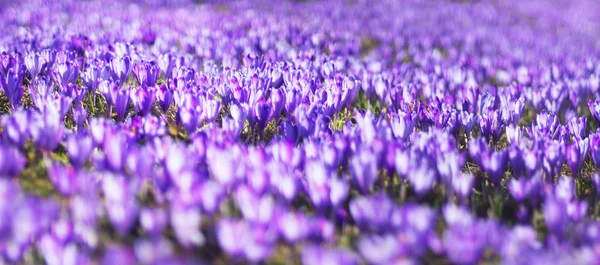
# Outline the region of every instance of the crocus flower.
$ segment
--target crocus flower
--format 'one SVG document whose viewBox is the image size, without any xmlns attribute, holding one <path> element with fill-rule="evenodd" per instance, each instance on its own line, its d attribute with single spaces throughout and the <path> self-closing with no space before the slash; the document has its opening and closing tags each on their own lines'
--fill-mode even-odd
<svg viewBox="0 0 600 265">
<path fill-rule="evenodd" d="M 172 243 L 168 240 L 164 238 L 151 238 L 150 239 L 144 238 L 136 240 L 134 244 L 134 250 L 136 258 L 141 264 L 170 264 L 174 265 L 179 264 L 186 264 L 181 262 L 171 261 L 169 259 L 172 255 L 174 251 L 174 247 Z"/>
<path fill-rule="evenodd" d="M 309 233 L 309 225 L 307 216 L 303 213 L 299 212 L 298 213 L 288 212 L 278 216 L 276 221 L 279 232 L 288 242 L 293 243 L 300 241 L 307 237 Z"/>
<path fill-rule="evenodd" d="M 358 197 L 351 201 L 349 207 L 351 215 L 354 221 L 362 230 L 380 232 L 387 230 L 391 225 L 391 219 L 395 206 L 392 200 L 384 194 L 379 194 L 372 197 Z"/>
<path fill-rule="evenodd" d="M 48 174 L 51 181 L 57 190 L 65 196 L 69 196 L 77 192 L 77 184 L 78 172 L 72 167 L 68 166 L 64 166 L 56 163 L 51 163 L 48 169 Z"/>
<path fill-rule="evenodd" d="M 91 93 L 95 93 L 99 85 L 100 81 L 103 77 L 103 73 L 104 67 L 103 62 L 95 59 L 92 63 L 87 65 L 85 70 L 81 76 L 82 81 Z"/>
<path fill-rule="evenodd" d="M 253 108 L 253 112 L 252 113 L 256 123 L 259 132 L 262 132 L 266 126 L 269 120 L 269 116 L 270 112 L 271 112 L 270 107 L 267 103 L 263 102 L 258 102 L 260 103 L 255 104 Z"/>
<path fill-rule="evenodd" d="M 25 143 L 29 137 L 29 133 L 28 128 L 31 118 L 31 112 L 29 111 L 21 110 L 13 112 L 9 117 L 4 117 L 3 121 L 3 125 L 5 133 L 10 142 L 22 148 Z"/>
<path fill-rule="evenodd" d="M 137 218 L 138 206 L 135 197 L 135 187 L 132 182 L 127 180 L 124 176 L 115 175 L 111 173 L 107 173 L 103 175 L 102 186 L 105 197 L 105 205 L 108 218 L 116 231 L 121 235 L 126 235 L 134 225 Z"/>
<path fill-rule="evenodd" d="M 308 265 L 342 264 L 353 265 L 359 264 L 358 258 L 352 253 L 345 250 L 337 249 L 328 249 L 323 247 L 313 246 L 307 246 L 303 248 L 301 255 L 302 263 Z"/>
<path fill-rule="evenodd" d="M 249 188 L 245 186 L 241 186 L 234 192 L 235 200 L 239 207 L 245 220 L 250 222 L 254 222 L 264 224 L 271 222 L 272 218 L 274 215 L 276 207 L 276 203 L 272 197 L 267 195 L 263 196 L 256 194 Z"/>
<path fill-rule="evenodd" d="M 63 86 L 63 87 L 71 83 L 73 83 L 77 80 L 79 73 L 79 68 L 77 64 L 75 62 L 71 61 L 65 61 L 67 62 L 59 63 L 55 68 L 54 74 L 56 78 L 55 82 L 56 81 L 59 85 L 59 86 Z"/>
<path fill-rule="evenodd" d="M 21 105 L 21 101 L 24 93 L 24 88 L 22 85 L 23 73 L 17 72 L 11 68 L 5 75 L 0 74 L 0 84 L 12 108 L 15 109 Z"/>
<path fill-rule="evenodd" d="M 209 123 L 210 123 L 214 122 L 218 115 L 220 111 L 221 107 L 221 102 L 217 100 L 206 100 L 205 102 L 204 109 L 202 112 L 202 116 L 204 120 L 204 122 Z"/>
<path fill-rule="evenodd" d="M 93 150 L 94 145 L 91 136 L 83 133 L 78 134 L 73 134 L 68 136 L 66 142 L 66 148 L 72 165 L 77 168 L 81 168 L 89 158 Z"/>
<path fill-rule="evenodd" d="M 411 155 L 411 164 L 407 178 L 411 184 L 418 196 L 422 196 L 431 190 L 436 179 L 436 173 L 434 169 L 435 168 L 430 160 L 424 157 L 426 154 L 420 154 L 416 153 L 418 154 Z M 422 158 L 416 158 L 420 156 Z"/>
<path fill-rule="evenodd" d="M 154 104 L 156 91 L 153 87 L 141 87 L 131 94 L 131 100 L 141 114 L 144 116 L 148 115 Z"/>
<path fill-rule="evenodd" d="M 62 119 L 62 116 L 57 107 L 50 104 L 44 106 L 43 112 L 32 117 L 32 123 L 30 129 L 30 133 L 37 147 L 49 151 L 55 150 L 63 136 L 64 131 Z"/>
<path fill-rule="evenodd" d="M 126 82 L 130 75 L 133 67 L 133 63 L 129 57 L 126 56 L 124 57 L 113 58 L 109 65 L 109 69 L 110 69 L 113 80 L 118 82 L 119 84 L 123 84 Z"/>
<path fill-rule="evenodd" d="M 145 208 L 140 209 L 140 223 L 143 229 L 149 234 L 153 236 L 158 236 L 165 228 L 168 222 L 168 217 L 167 213 L 163 210 L 158 208 L 157 209 Z"/>
<path fill-rule="evenodd" d="M 87 110 L 82 106 L 80 105 L 78 106 L 76 106 L 72 109 L 73 119 L 77 128 L 83 128 L 83 127 L 87 120 L 88 116 Z"/>
<path fill-rule="evenodd" d="M 104 164 L 105 168 L 111 170 L 115 172 L 121 172 L 125 165 L 126 158 L 128 149 L 127 148 L 127 140 L 123 134 L 119 131 L 115 129 L 105 131 L 104 141 L 102 143 L 102 148 L 105 154 L 104 160 Z"/>
<path fill-rule="evenodd" d="M 508 153 L 504 150 L 502 151 L 493 152 L 490 154 L 482 157 L 482 165 L 488 174 L 491 180 L 495 185 L 499 185 L 501 181 L 504 176 L 504 173 L 506 169 L 508 161 Z"/>
<path fill-rule="evenodd" d="M 71 265 L 82 264 L 89 264 L 90 260 L 85 254 L 75 243 L 71 242 L 65 244 L 56 238 L 49 234 L 44 234 L 39 241 L 39 249 L 47 265 L 56 265 L 67 264 Z"/>
<path fill-rule="evenodd" d="M 476 264 L 483 256 L 487 241 L 486 239 L 487 227 L 483 222 L 474 222 L 471 227 L 458 226 L 454 226 L 444 232 L 443 240 L 447 255 L 449 260 L 458 264 Z"/>
<path fill-rule="evenodd" d="M 272 119 L 279 120 L 279 116 L 284 107 L 285 101 L 285 96 L 284 92 L 280 89 L 275 90 L 271 91 L 271 95 L 269 99 L 269 103 L 271 104 L 271 108 L 270 119 Z"/>
<path fill-rule="evenodd" d="M 169 90 L 166 85 L 161 85 L 156 92 L 156 98 L 162 110 L 166 113 L 173 101 L 173 95 L 172 91 Z"/>
<path fill-rule="evenodd" d="M 178 241 L 182 246 L 187 247 L 196 246 L 200 246 L 204 244 L 206 240 L 200 229 L 201 220 L 202 216 L 199 209 L 184 206 L 174 205 L 170 213 L 170 223 L 173 228 Z"/>
<path fill-rule="evenodd" d="M 178 114 L 178 119 L 185 128 L 189 134 L 196 132 L 196 131 L 200 125 L 201 120 L 200 119 L 201 114 L 201 110 L 200 108 L 188 107 L 183 107 L 185 108 L 180 108 L 177 114 Z"/>
<path fill-rule="evenodd" d="M 452 178 L 452 186 L 454 191 L 459 198 L 463 199 L 467 199 L 471 193 L 473 185 L 475 180 L 472 174 L 466 173 L 462 173 Z"/>
<path fill-rule="evenodd" d="M 417 261 L 411 261 L 411 257 L 403 257 L 399 255 L 402 247 L 394 236 L 389 234 L 383 235 L 370 235 L 361 237 L 358 242 L 357 245 L 358 250 L 362 257 L 371 264 L 392 264 L 397 262 L 404 264 L 413 264 Z"/>
<path fill-rule="evenodd" d="M 32 78 L 32 80 L 35 80 L 42 69 L 44 63 L 44 59 L 43 58 L 39 53 L 35 52 L 28 53 L 25 59 L 25 64 L 28 70 L 30 75 Z"/>
<path fill-rule="evenodd" d="M 546 143 L 545 144 L 545 149 L 542 167 L 547 175 L 546 180 L 550 182 L 554 177 L 560 169 L 565 159 L 565 145 L 560 142 L 556 141 L 551 141 Z"/>
<path fill-rule="evenodd" d="M 143 61 L 133 66 L 133 71 L 136 78 L 141 87 L 151 87 L 155 85 L 159 75 L 159 68 L 155 61 L 147 62 Z"/>
<path fill-rule="evenodd" d="M 103 265 L 119 264 L 126 265 L 132 265 L 137 264 L 134 253 L 131 249 L 122 246 L 114 245 L 109 245 L 105 251 L 100 264 Z"/>
<path fill-rule="evenodd" d="M 506 127 L 506 133 L 507 141 L 511 144 L 515 144 L 519 142 L 523 137 L 523 133 L 520 127 L 512 124 L 511 124 Z"/>
<path fill-rule="evenodd" d="M 173 75 L 173 71 L 176 63 L 176 59 L 174 55 L 170 54 L 166 53 L 168 54 L 162 54 L 159 56 L 158 65 L 161 71 L 167 80 L 170 79 Z"/>
<path fill-rule="evenodd" d="M 25 166 L 25 159 L 21 153 L 17 150 L 10 146 L 4 144 L 0 144 L 0 176 L 5 177 L 14 177 L 18 175 Z"/>
<path fill-rule="evenodd" d="M 543 203 L 543 214 L 545 223 L 549 231 L 555 235 L 561 236 L 565 230 L 569 220 L 568 219 L 567 208 L 564 202 L 555 198 L 551 196 L 547 196 Z"/>
<path fill-rule="evenodd" d="M 355 184 L 362 193 L 368 193 L 371 189 L 375 182 L 377 178 L 377 164 L 376 157 L 372 153 L 367 150 L 358 152 L 351 160 L 350 163 L 351 170 Z"/>
<path fill-rule="evenodd" d="M 234 220 L 226 218 L 223 218 L 218 221 L 216 228 L 216 234 L 219 245 L 226 253 L 233 257 L 239 256 L 243 254 L 244 243 L 246 243 L 248 238 L 250 229 L 249 225 L 245 222 L 241 220 Z"/>
<path fill-rule="evenodd" d="M 128 106 L 129 106 L 130 98 L 130 88 L 126 88 L 128 89 L 119 89 L 113 96 L 113 102 L 117 116 L 118 120 L 121 121 L 125 118 Z M 112 88 L 116 89 L 118 88 L 114 87 Z"/>
<path fill-rule="evenodd" d="M 74 84 L 69 84 L 67 85 L 59 88 L 59 92 L 73 100 L 72 101 L 72 105 L 80 105 L 81 101 L 83 100 L 85 96 L 87 91 L 85 87 L 79 87 Z"/>
<path fill-rule="evenodd" d="M 600 167 L 600 134 L 596 133 L 592 133 L 589 138 L 590 150 L 594 164 L 598 167 Z"/>
<path fill-rule="evenodd" d="M 594 100 L 589 100 L 588 102 L 588 106 L 592 115 L 597 119 L 600 120 L 600 100 L 592 101 Z"/>
</svg>

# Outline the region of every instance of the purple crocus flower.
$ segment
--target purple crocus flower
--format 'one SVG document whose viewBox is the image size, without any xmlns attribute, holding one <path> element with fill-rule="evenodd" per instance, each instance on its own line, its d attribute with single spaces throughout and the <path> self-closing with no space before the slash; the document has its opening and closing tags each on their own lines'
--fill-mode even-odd
<svg viewBox="0 0 600 265">
<path fill-rule="evenodd" d="M 128 149 L 127 139 L 121 132 L 115 129 L 110 129 L 105 132 L 104 139 L 102 143 L 102 149 L 104 150 L 105 156 L 103 161 L 104 163 L 104 167 L 115 172 L 121 172 L 125 166 L 127 153 Z"/>
<path fill-rule="evenodd" d="M 23 74 L 19 72 L 14 70 L 11 67 L 5 75 L 0 74 L 0 84 L 2 87 L 4 93 L 8 99 L 8 100 L 11 105 L 12 109 L 15 109 L 21 105 L 21 101 L 24 93 L 24 88 L 22 85 Z"/>
<path fill-rule="evenodd" d="M 464 111 L 460 112 L 458 117 L 460 121 L 462 126 L 465 128 L 465 133 L 466 131 L 467 135 L 472 131 L 476 123 L 476 117 L 474 114 L 467 111 Z"/>
<path fill-rule="evenodd" d="M 126 82 L 130 75 L 133 67 L 133 63 L 129 57 L 126 56 L 124 57 L 113 58 L 109 65 L 109 69 L 110 69 L 113 80 L 117 81 L 119 84 L 123 84 Z"/>
<path fill-rule="evenodd" d="M 488 155 L 484 155 L 481 162 L 483 167 L 488 174 L 491 180 L 495 185 L 499 185 L 504 175 L 508 162 L 508 154 L 505 150 L 493 152 Z"/>
<path fill-rule="evenodd" d="M 94 146 L 91 136 L 85 133 L 81 133 L 77 134 L 72 134 L 67 137 L 66 144 L 66 149 L 70 159 L 72 165 L 76 168 L 81 168 L 89 158 L 93 150 Z"/>
<path fill-rule="evenodd" d="M 40 71 L 40 75 L 45 75 L 49 73 L 54 65 L 56 61 L 57 55 L 57 50 L 55 49 L 45 49 L 40 52 L 41 57 L 43 58 L 44 62 Z"/>
<path fill-rule="evenodd" d="M 590 99 L 588 102 L 588 106 L 592 115 L 598 120 L 600 120 L 600 99 L 594 101 Z"/>
<path fill-rule="evenodd" d="M 218 211 L 220 205 L 226 195 L 226 191 L 222 185 L 214 181 L 209 180 L 201 184 L 200 192 L 201 191 L 200 197 L 200 201 L 202 208 L 205 213 L 212 214 Z"/>
<path fill-rule="evenodd" d="M 297 212 L 298 213 L 291 212 L 287 212 L 277 216 L 276 224 L 279 232 L 287 242 L 294 243 L 300 241 L 304 239 L 308 236 L 309 232 L 309 222 L 308 218 L 305 213 Z"/>
<path fill-rule="evenodd" d="M 506 133 L 507 141 L 512 145 L 519 143 L 523 137 L 523 132 L 521 129 L 521 127 L 511 124 L 507 126 L 506 127 Z"/>
<path fill-rule="evenodd" d="M 59 86 L 64 87 L 72 83 L 76 82 L 79 74 L 79 66 L 75 62 L 71 61 L 66 61 L 57 65 L 56 64 L 56 68 L 54 72 L 54 75 L 56 79 L 55 82 L 57 82 Z"/>
<path fill-rule="evenodd" d="M 508 233 L 506 242 L 503 245 L 501 250 L 502 258 L 512 264 L 511 261 L 515 260 L 515 261 L 523 258 L 522 253 L 525 252 L 532 252 L 539 251 L 542 247 L 540 242 L 537 239 L 537 233 L 533 228 L 529 226 L 517 225 Z"/>
<path fill-rule="evenodd" d="M 75 243 L 71 242 L 65 243 L 53 236 L 49 234 L 44 234 L 39 240 L 38 246 L 41 253 L 47 265 L 59 265 L 63 264 L 76 265 L 80 265 L 91 264 L 90 258 L 86 254 L 86 252 L 79 249 Z"/>
<path fill-rule="evenodd" d="M 578 139 L 582 139 L 585 135 L 586 131 L 587 120 L 586 117 L 581 117 L 577 118 L 573 118 L 569 120 L 566 126 L 566 127 L 570 134 Z"/>
<path fill-rule="evenodd" d="M 224 252 L 233 257 L 238 257 L 243 255 L 244 248 L 244 244 L 247 242 L 250 231 L 250 227 L 247 223 L 242 220 L 236 220 L 225 218 L 223 218 L 218 221 L 216 228 L 216 235 L 219 245 Z"/>
<path fill-rule="evenodd" d="M 178 119 L 185 128 L 187 130 L 188 134 L 193 134 L 197 130 L 200 125 L 201 120 L 200 119 L 202 111 L 200 107 L 182 107 L 184 108 L 180 108 L 177 114 Z"/>
<path fill-rule="evenodd" d="M 267 103 L 263 102 L 259 102 L 254 105 L 252 113 L 257 126 L 259 132 L 262 132 L 266 126 L 269 121 L 270 107 Z"/>
<path fill-rule="evenodd" d="M 166 53 L 168 54 L 161 54 L 158 59 L 158 65 L 161 71 L 167 80 L 171 79 L 173 75 L 173 71 L 176 63 L 176 59 L 174 55 L 170 54 Z"/>
<path fill-rule="evenodd" d="M 350 213 L 357 226 L 366 231 L 381 232 L 385 231 L 391 227 L 391 218 L 395 208 L 393 201 L 387 196 L 383 194 L 379 194 L 371 197 L 358 197 L 351 201 L 349 205 Z"/>
<path fill-rule="evenodd" d="M 14 177 L 20 174 L 20 173 L 25 166 L 25 159 L 19 151 L 12 147 L 5 144 L 0 144 L 0 177 Z"/>
<path fill-rule="evenodd" d="M 64 195 L 67 196 L 73 195 L 77 190 L 77 178 L 79 177 L 75 168 L 68 166 L 61 165 L 56 163 L 51 163 L 48 168 L 48 174 L 51 181 L 58 191 Z"/>
<path fill-rule="evenodd" d="M 472 189 L 475 179 L 472 174 L 468 173 L 460 173 L 452 179 L 452 187 L 457 196 L 462 199 L 467 199 L 471 193 Z"/>
<path fill-rule="evenodd" d="M 37 78 L 38 74 L 42 71 L 42 68 L 44 64 L 44 60 L 42 56 L 38 53 L 36 52 L 32 52 L 28 54 L 27 55 L 25 59 L 25 64 L 33 81 Z"/>
<path fill-rule="evenodd" d="M 372 235 L 362 236 L 357 243 L 357 248 L 362 257 L 370 264 L 394 264 L 398 263 L 403 264 L 416 264 L 416 262 L 409 257 L 402 257 L 401 253 L 404 246 L 401 246 L 395 236 L 390 234 L 385 234 L 383 235 Z"/>
<path fill-rule="evenodd" d="M 543 153 L 544 155 L 542 167 L 547 175 L 546 176 L 546 181 L 551 182 L 556 175 L 559 171 L 565 159 L 565 146 L 562 142 L 554 141 L 545 142 L 544 151 Z"/>
<path fill-rule="evenodd" d="M 203 120 L 207 123 L 211 123 L 215 121 L 220 111 L 221 107 L 221 101 L 215 100 L 206 100 L 204 103 L 204 109 L 202 112 L 202 116 Z"/>
<path fill-rule="evenodd" d="M 28 127 L 31 119 L 31 112 L 24 110 L 20 110 L 13 112 L 10 116 L 4 117 L 3 121 L 3 125 L 5 133 L 9 141 L 19 147 L 23 147 L 25 143 L 30 136 L 29 135 Z"/>
<path fill-rule="evenodd" d="M 80 105 L 81 102 L 85 97 L 87 91 L 85 87 L 79 87 L 74 84 L 68 84 L 68 85 L 60 87 L 59 92 L 63 95 L 71 99 L 72 99 L 72 104 L 75 105 Z"/>
<path fill-rule="evenodd" d="M 87 109 L 80 105 L 77 106 L 73 107 L 72 111 L 73 117 L 73 119 L 77 128 L 83 128 L 83 127 L 87 120 L 88 116 Z"/>
<path fill-rule="evenodd" d="M 149 234 L 153 236 L 158 236 L 164 230 L 168 223 L 168 215 L 164 210 L 159 208 L 155 209 L 148 208 L 144 208 L 140 210 L 140 223 L 143 229 Z"/>
<path fill-rule="evenodd" d="M 350 167 L 353 177 L 354 182 L 358 189 L 364 194 L 368 193 L 371 189 L 375 182 L 377 178 L 378 171 L 377 170 L 377 161 L 375 155 L 369 150 L 362 150 L 364 151 L 359 151 L 356 155 L 352 157 L 350 163 Z"/>
<path fill-rule="evenodd" d="M 92 63 L 87 65 L 85 70 L 81 76 L 82 81 L 87 88 L 91 93 L 95 93 L 98 87 L 100 82 L 104 77 L 104 63 L 99 60 L 94 60 Z"/>
<path fill-rule="evenodd" d="M 136 78 L 141 87 L 153 87 L 156 83 L 158 79 L 159 73 L 159 68 L 155 61 L 149 62 L 143 61 L 133 66 L 133 71 Z"/>
<path fill-rule="evenodd" d="M 122 246 L 114 245 L 109 245 L 104 252 L 100 265 L 111 265 L 113 264 L 130 265 L 138 264 L 137 263 L 135 256 L 132 250 L 128 248 Z"/>
<path fill-rule="evenodd" d="M 235 200 L 239 207 L 245 220 L 252 222 L 264 224 L 271 222 L 273 217 L 276 210 L 276 204 L 272 196 L 267 195 L 261 196 L 257 194 L 249 188 L 245 186 L 240 186 L 235 192 L 234 196 Z"/>
<path fill-rule="evenodd" d="M 199 209 L 192 207 L 179 205 L 175 204 L 171 209 L 170 216 L 170 224 L 174 231 L 179 244 L 185 247 L 200 246 L 204 244 L 206 240 L 200 229 L 201 220 L 202 216 Z"/>
<path fill-rule="evenodd" d="M 142 86 L 135 91 L 131 95 L 131 100 L 140 113 L 144 116 L 148 115 L 153 106 L 155 101 L 156 91 L 153 87 L 146 87 Z"/>
<path fill-rule="evenodd" d="M 43 112 L 32 117 L 32 123 L 30 127 L 30 133 L 34 141 L 39 148 L 49 151 L 55 150 L 63 136 L 64 130 L 62 116 L 57 108 L 51 104 L 44 106 Z"/>
<path fill-rule="evenodd" d="M 549 231 L 555 235 L 561 236 L 569 222 L 568 217 L 566 203 L 550 195 L 546 197 L 543 203 L 543 209 L 542 211 L 544 218 L 545 223 Z"/>
<path fill-rule="evenodd" d="M 161 85 L 156 92 L 156 98 L 162 110 L 166 113 L 173 102 L 173 94 L 171 90 L 168 89 L 166 85 Z"/>
<path fill-rule="evenodd" d="M 270 105 L 271 103 L 271 108 L 270 119 L 273 119 L 278 120 L 282 110 L 283 110 L 285 102 L 285 95 L 282 89 L 276 89 L 271 91 L 271 94 L 269 100 Z"/>
<path fill-rule="evenodd" d="M 172 243 L 168 240 L 164 238 L 158 237 L 152 238 L 144 238 L 136 240 L 134 244 L 134 250 L 136 258 L 140 264 L 147 264 L 156 265 L 160 264 L 177 265 L 182 265 L 187 263 L 176 261 L 170 259 L 174 251 L 174 247 Z"/>
<path fill-rule="evenodd" d="M 134 190 L 136 189 L 132 182 L 127 180 L 124 176 L 115 175 L 111 173 L 105 173 L 102 180 L 102 186 L 105 198 L 105 206 L 108 217 L 115 230 L 121 235 L 127 234 L 134 224 L 137 218 L 138 206 L 136 202 Z"/>
<path fill-rule="evenodd" d="M 572 144 L 566 146 L 566 161 L 570 169 L 573 176 L 578 176 L 580 171 L 583 167 L 583 163 L 587 154 L 589 145 L 589 141 L 587 138 L 583 140 L 576 141 Z"/>
<path fill-rule="evenodd" d="M 431 190 L 436 179 L 436 173 L 435 168 L 430 160 L 425 157 L 425 154 L 420 153 L 411 154 L 411 165 L 407 177 L 408 180 L 411 184 L 418 196 L 422 196 Z"/>
<path fill-rule="evenodd" d="M 308 265 L 319 265 L 338 264 L 355 265 L 359 264 L 358 258 L 352 253 L 348 251 L 340 249 L 328 249 L 323 247 L 315 246 L 307 246 L 302 249 L 301 257 L 302 263 Z"/>
<path fill-rule="evenodd" d="M 128 108 L 130 101 L 130 88 L 125 88 L 127 89 L 119 89 L 114 95 L 113 102 L 117 116 L 118 120 L 121 121 L 126 117 L 127 108 Z M 113 87 L 113 89 L 117 89 L 117 87 Z"/>
<path fill-rule="evenodd" d="M 406 141 L 412 133 L 417 121 L 417 115 L 415 114 L 407 113 L 399 110 L 397 115 L 391 115 L 391 119 L 390 121 L 393 133 L 398 138 L 404 141 Z"/>
<path fill-rule="evenodd" d="M 589 135 L 590 152 L 593 160 L 596 167 L 600 167 L 600 133 L 593 133 Z"/>
<path fill-rule="evenodd" d="M 89 192 L 96 192 L 95 185 L 91 183 L 87 183 L 87 185 L 81 185 L 80 188 L 86 191 L 85 196 L 79 195 L 72 196 L 70 200 L 71 202 L 69 206 L 72 219 L 75 238 L 83 244 L 94 249 L 98 244 L 99 240 L 99 236 L 96 230 L 96 226 L 102 212 L 102 206 L 99 199 L 98 199 L 95 194 L 86 193 Z"/>
<path fill-rule="evenodd" d="M 597 196 L 599 196 L 600 194 L 600 174 L 596 173 L 594 173 L 591 178 L 595 189 L 596 195 Z"/>
<path fill-rule="evenodd" d="M 468 142 L 468 150 L 471 157 L 477 164 L 481 164 L 482 158 L 483 156 L 487 155 L 488 151 L 488 147 L 484 139 L 482 138 L 476 138 L 478 139 L 473 139 Z"/>
<path fill-rule="evenodd" d="M 453 226 L 444 232 L 443 241 L 449 260 L 457 264 L 476 264 L 482 257 L 486 248 L 488 227 L 482 222 L 475 222 L 468 226 Z"/>
</svg>

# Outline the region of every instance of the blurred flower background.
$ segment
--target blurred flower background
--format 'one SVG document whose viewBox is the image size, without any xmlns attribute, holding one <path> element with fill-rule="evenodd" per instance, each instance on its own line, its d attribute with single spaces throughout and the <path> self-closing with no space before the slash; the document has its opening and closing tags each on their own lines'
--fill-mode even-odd
<svg viewBox="0 0 600 265">
<path fill-rule="evenodd" d="M 600 95 L 600 3 L 592 0 L 475 1 L 361 0 L 301 1 L 60 1 L 1 2 L 0 8 L 0 264 L 110 265 L 118 264 L 600 264 Z"/>
</svg>

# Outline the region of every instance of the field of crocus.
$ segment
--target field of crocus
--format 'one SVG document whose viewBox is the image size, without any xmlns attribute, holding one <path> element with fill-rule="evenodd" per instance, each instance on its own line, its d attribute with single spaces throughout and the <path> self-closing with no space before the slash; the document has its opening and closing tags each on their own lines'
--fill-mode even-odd
<svg viewBox="0 0 600 265">
<path fill-rule="evenodd" d="M 0 264 L 97 265 L 271 264 L 348 265 L 369 264 L 600 264 L 600 51 L 600 4 L 593 0 L 507 1 L 388 0 L 272 1 L 29 1 L 0 3 Z"/>
</svg>

